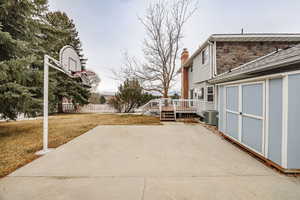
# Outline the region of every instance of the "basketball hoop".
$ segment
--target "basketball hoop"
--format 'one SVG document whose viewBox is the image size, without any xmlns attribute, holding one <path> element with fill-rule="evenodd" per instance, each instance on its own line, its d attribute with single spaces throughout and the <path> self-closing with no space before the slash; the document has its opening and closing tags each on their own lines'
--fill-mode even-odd
<svg viewBox="0 0 300 200">
<path fill-rule="evenodd" d="M 80 77 L 82 81 L 83 80 L 86 78 L 82 78 L 81 73 L 82 69 L 80 59 L 78 55 L 74 49 L 71 46 L 67 45 L 61 49 L 59 57 L 59 61 L 47 55 L 44 56 L 44 91 L 43 114 L 43 148 L 42 150 L 35 153 L 39 155 L 43 155 L 51 151 L 52 150 L 48 148 L 48 100 L 49 80 L 49 67 L 51 67 L 55 69 L 68 75 L 69 77 L 73 78 Z M 89 83 L 85 80 L 81 82 L 85 85 Z"/>
<path fill-rule="evenodd" d="M 60 65 L 62 69 L 70 74 L 77 72 L 83 71 L 82 70 L 80 59 L 78 55 L 75 50 L 71 46 L 67 45 L 68 46 L 64 46 L 60 51 L 59 57 L 60 61 Z"/>
</svg>

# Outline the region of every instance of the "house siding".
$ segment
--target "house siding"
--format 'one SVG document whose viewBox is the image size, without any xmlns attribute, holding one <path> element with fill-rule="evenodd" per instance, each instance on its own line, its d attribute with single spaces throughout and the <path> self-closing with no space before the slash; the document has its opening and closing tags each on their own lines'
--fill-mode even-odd
<svg viewBox="0 0 300 200">
<path fill-rule="evenodd" d="M 208 59 L 205 64 L 202 64 L 202 53 L 203 51 L 196 56 L 193 61 L 193 83 L 202 82 L 207 80 L 211 78 L 211 57 L 210 52 L 211 54 L 210 47 L 211 46 L 207 46 L 205 49 L 208 51 L 208 55 L 207 59 Z"/>
<path fill-rule="evenodd" d="M 273 52 L 277 49 L 284 49 L 300 43 L 298 42 L 216 42 L 216 55 L 217 73 L 220 74 L 230 70 L 239 66 L 246 63 Z"/>
</svg>

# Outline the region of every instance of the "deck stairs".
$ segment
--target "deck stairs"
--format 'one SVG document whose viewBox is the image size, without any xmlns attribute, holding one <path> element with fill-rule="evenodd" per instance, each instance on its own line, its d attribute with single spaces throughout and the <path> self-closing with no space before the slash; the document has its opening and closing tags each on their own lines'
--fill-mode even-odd
<svg viewBox="0 0 300 200">
<path fill-rule="evenodd" d="M 174 110 L 162 110 L 160 114 L 160 121 L 176 121 L 176 114 Z"/>
</svg>

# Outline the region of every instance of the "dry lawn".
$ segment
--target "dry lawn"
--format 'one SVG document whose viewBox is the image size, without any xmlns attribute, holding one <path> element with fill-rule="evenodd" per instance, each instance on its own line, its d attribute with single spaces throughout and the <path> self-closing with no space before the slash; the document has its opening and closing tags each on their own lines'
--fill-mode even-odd
<svg viewBox="0 0 300 200">
<path fill-rule="evenodd" d="M 0 122 L 0 178 L 10 173 L 16 169 L 39 157 L 34 153 L 42 149 L 42 120 L 34 120 L 30 121 L 4 122 Z M 160 123 L 158 118 L 154 117 L 134 115 L 99 114 L 68 114 L 64 115 L 51 116 L 49 119 L 49 148 L 55 148 L 66 143 L 76 137 L 99 125 L 159 125 Z"/>
</svg>

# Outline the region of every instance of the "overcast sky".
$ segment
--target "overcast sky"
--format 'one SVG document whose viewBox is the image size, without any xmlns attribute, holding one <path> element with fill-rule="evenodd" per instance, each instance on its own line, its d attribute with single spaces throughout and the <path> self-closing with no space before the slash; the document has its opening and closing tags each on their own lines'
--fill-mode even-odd
<svg viewBox="0 0 300 200">
<path fill-rule="evenodd" d="M 138 16 L 143 16 L 148 5 L 151 0 L 49 0 L 51 10 L 58 10 L 66 12 L 74 21 L 80 34 L 80 38 L 83 44 L 84 53 L 88 60 L 87 67 L 98 73 L 102 81 L 99 87 L 99 91 L 116 91 L 119 83 L 111 78 L 111 68 L 118 69 L 122 64 L 122 52 L 127 51 L 132 55 L 139 57 L 142 56 L 141 50 L 144 33 L 143 27 L 138 20 Z M 209 35 L 215 33 L 240 33 L 242 27 L 246 33 L 278 32 L 285 33 L 289 32 L 294 33 L 300 33 L 300 0 L 295 0 L 199 0 L 199 7 L 197 11 L 186 25 L 184 31 L 183 47 L 188 48 L 191 54 L 196 50 L 199 45 L 206 40 Z"/>
</svg>

